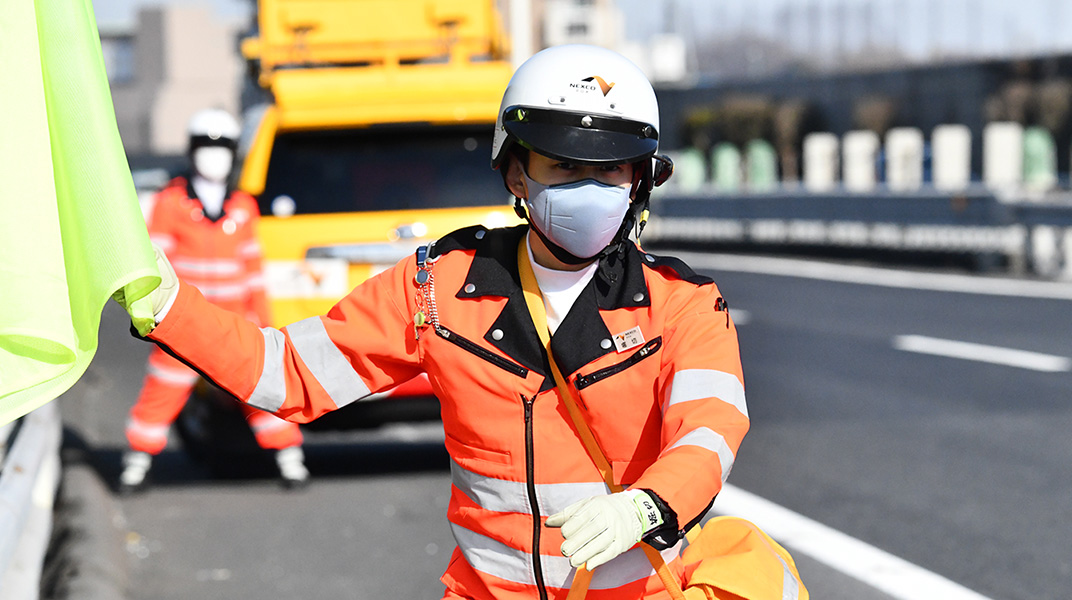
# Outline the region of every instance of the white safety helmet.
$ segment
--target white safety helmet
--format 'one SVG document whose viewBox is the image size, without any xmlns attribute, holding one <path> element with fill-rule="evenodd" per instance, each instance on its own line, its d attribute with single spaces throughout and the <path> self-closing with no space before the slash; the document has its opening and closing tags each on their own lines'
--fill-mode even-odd
<svg viewBox="0 0 1072 600">
<path fill-rule="evenodd" d="M 617 246 L 626 239 L 631 227 L 636 223 L 638 237 L 644 226 L 651 189 L 669 178 L 674 166 L 668 157 L 658 156 L 659 110 L 655 92 L 650 82 L 638 67 L 619 53 L 597 46 L 572 44 L 552 47 L 538 52 L 523 63 L 512 76 L 501 102 L 492 145 L 492 167 L 498 170 L 515 145 L 555 159 L 586 165 L 635 164 L 638 173 L 632 210 L 628 213 L 612 246 Z M 523 218 L 528 218 L 518 199 L 514 210 Z"/>
<path fill-rule="evenodd" d="M 195 113 L 188 122 L 187 131 L 189 138 L 189 150 L 191 154 L 197 147 L 212 146 L 223 146 L 235 151 L 240 134 L 240 127 L 238 121 L 226 111 L 221 109 L 212 108 L 201 110 Z"/>
<path fill-rule="evenodd" d="M 547 156 L 581 164 L 607 164 L 642 161 L 654 155 L 658 147 L 659 116 L 657 100 L 651 84 L 639 68 L 622 56 L 608 49 L 587 45 L 563 45 L 546 49 L 532 56 L 516 70 L 505 91 L 497 118 L 492 150 L 492 166 L 497 169 L 514 143 Z"/>
</svg>

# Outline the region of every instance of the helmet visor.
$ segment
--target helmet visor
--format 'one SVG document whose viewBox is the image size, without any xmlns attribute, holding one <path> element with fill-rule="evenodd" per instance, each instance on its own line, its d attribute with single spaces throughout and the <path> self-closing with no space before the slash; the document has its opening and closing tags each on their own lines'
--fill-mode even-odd
<svg viewBox="0 0 1072 600">
<path fill-rule="evenodd" d="M 581 164 L 596 165 L 635 162 L 651 156 L 658 148 L 657 132 L 653 126 L 643 122 L 571 112 L 557 111 L 514 106 L 507 109 L 503 116 L 503 125 L 507 133 L 524 147 L 549 157 Z"/>
</svg>

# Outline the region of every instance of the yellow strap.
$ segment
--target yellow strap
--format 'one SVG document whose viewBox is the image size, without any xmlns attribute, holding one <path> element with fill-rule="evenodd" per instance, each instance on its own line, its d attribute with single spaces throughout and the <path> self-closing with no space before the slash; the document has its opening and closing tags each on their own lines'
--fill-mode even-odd
<svg viewBox="0 0 1072 600">
<path fill-rule="evenodd" d="M 550 344 L 550 338 L 543 299 L 529 259 L 526 241 L 523 236 L 518 248 L 518 266 L 525 298 L 531 317 L 546 353 L 557 388 L 578 433 L 589 455 L 600 471 L 605 482 L 613 492 L 623 491 L 624 487 L 614 482 L 612 467 L 583 416 L 575 399 L 553 357 Z M 685 600 L 680 586 L 672 575 L 659 552 L 644 542 L 639 543 L 665 586 L 674 600 Z M 566 600 L 581 600 L 586 594 L 592 574 L 583 566 L 577 570 Z"/>
</svg>

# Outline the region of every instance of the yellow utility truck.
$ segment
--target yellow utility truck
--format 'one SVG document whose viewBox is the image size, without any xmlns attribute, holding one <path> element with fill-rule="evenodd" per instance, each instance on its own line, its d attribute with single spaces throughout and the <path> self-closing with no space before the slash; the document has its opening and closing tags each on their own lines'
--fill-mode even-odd
<svg viewBox="0 0 1072 600">
<path fill-rule="evenodd" d="M 512 71 L 496 0 L 258 0 L 258 35 L 243 40 L 242 51 L 268 101 L 248 112 L 243 165 L 239 187 L 259 197 L 262 215 L 261 236 L 266 255 L 267 284 L 275 324 L 281 326 L 327 310 L 340 298 L 373 273 L 414 252 L 417 246 L 466 225 L 502 226 L 516 221 L 501 179 L 489 168 L 492 133 L 501 97 Z"/>
</svg>

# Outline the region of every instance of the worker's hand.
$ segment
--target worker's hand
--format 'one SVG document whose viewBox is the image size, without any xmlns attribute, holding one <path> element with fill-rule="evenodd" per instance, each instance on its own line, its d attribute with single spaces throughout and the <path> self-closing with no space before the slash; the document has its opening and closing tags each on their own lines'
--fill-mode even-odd
<svg viewBox="0 0 1072 600">
<path fill-rule="evenodd" d="M 167 307 L 171 304 L 179 289 L 179 281 L 172 266 L 162 251 L 157 245 L 153 244 L 156 262 L 161 279 L 159 286 L 154 289 L 146 296 L 137 300 L 131 301 L 126 298 L 126 290 L 122 287 L 114 293 L 113 297 L 130 315 L 134 326 L 140 335 L 144 336 L 149 334 L 155 326 L 156 322 L 155 318 Z"/>
<path fill-rule="evenodd" d="M 546 525 L 550 527 L 560 527 L 565 540 L 561 547 L 562 554 L 570 558 L 571 566 L 578 567 L 586 563 L 589 571 L 607 562 L 634 546 L 646 532 L 659 526 L 663 521 L 663 516 L 650 496 L 642 490 L 628 490 L 623 492 L 589 498 L 570 505 L 561 512 L 547 518 Z"/>
</svg>

